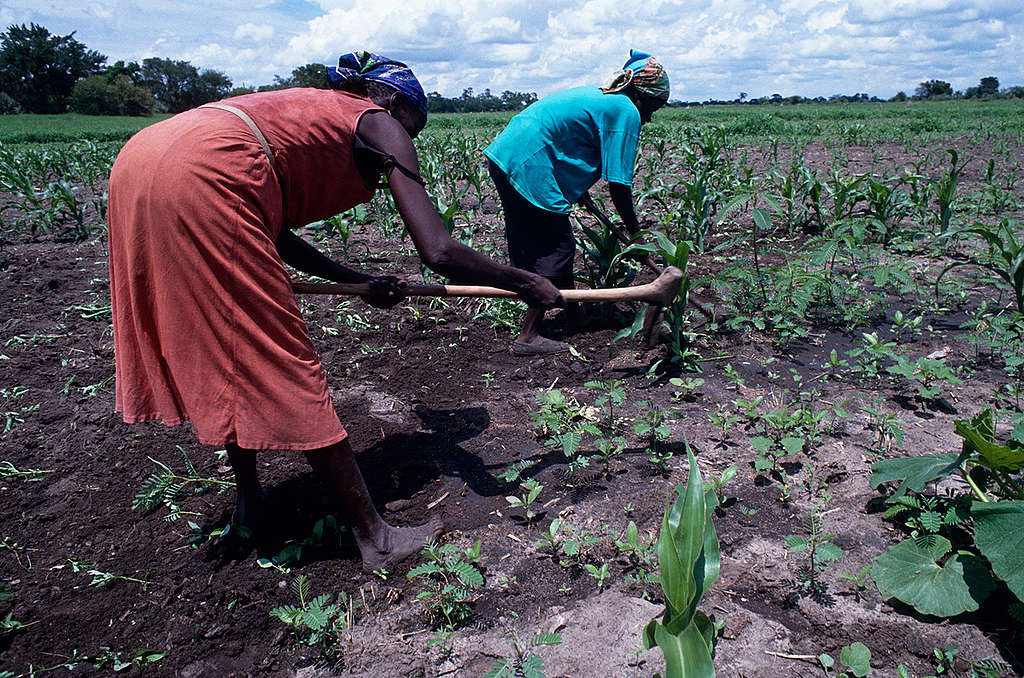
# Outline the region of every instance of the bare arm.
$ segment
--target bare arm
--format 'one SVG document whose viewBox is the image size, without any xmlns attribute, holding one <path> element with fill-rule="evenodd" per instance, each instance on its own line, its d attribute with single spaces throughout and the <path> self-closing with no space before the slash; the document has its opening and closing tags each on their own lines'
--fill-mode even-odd
<svg viewBox="0 0 1024 678">
<path fill-rule="evenodd" d="M 434 271 L 458 281 L 490 285 L 514 291 L 531 305 L 544 307 L 564 304 L 564 300 L 558 291 L 546 278 L 499 263 L 453 239 L 445 229 L 433 204 L 422 186 L 399 171 L 392 170 L 389 175 L 389 182 L 393 197 L 406 227 L 423 262 Z M 419 171 L 417 156 L 411 140 L 402 126 L 389 115 L 378 113 L 367 113 L 361 119 L 357 129 L 368 141 L 395 157 L 398 162 L 415 173 Z"/>
<path fill-rule="evenodd" d="M 324 255 L 311 245 L 287 229 L 283 229 L 275 244 L 279 254 L 284 262 L 300 271 L 339 283 L 369 283 L 370 291 L 364 300 L 372 305 L 381 308 L 390 308 L 406 297 L 406 282 L 391 276 L 373 276 L 344 266 Z"/>
<path fill-rule="evenodd" d="M 611 199 L 619 216 L 631 235 L 634 236 L 641 230 L 635 211 L 632 193 L 631 186 L 625 184 L 613 183 L 608 184 Z"/>
<path fill-rule="evenodd" d="M 366 282 L 371 276 L 344 266 L 331 259 L 287 229 L 283 229 L 276 242 L 276 248 L 283 261 L 297 270 L 335 282 L 344 283 Z"/>
</svg>

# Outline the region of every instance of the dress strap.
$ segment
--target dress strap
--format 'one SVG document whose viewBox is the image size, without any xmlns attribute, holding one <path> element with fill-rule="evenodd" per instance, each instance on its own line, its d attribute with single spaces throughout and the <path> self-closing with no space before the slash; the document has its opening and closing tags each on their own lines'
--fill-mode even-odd
<svg viewBox="0 0 1024 678">
<path fill-rule="evenodd" d="M 199 108 L 214 108 L 224 110 L 234 114 L 242 120 L 250 129 L 255 135 L 261 146 L 263 151 L 270 162 L 272 167 L 276 175 L 276 169 L 274 166 L 274 155 L 266 138 L 262 132 L 250 116 L 242 110 L 234 106 L 221 103 L 209 103 L 199 106 Z"/>
<path fill-rule="evenodd" d="M 379 148 L 367 140 L 357 131 L 355 135 L 354 144 L 355 149 L 369 152 L 383 159 L 382 173 L 388 175 L 392 169 L 396 169 L 404 175 L 422 186 L 426 186 L 426 182 L 420 175 L 406 167 L 397 160 L 394 155 L 388 153 Z M 387 183 L 378 182 L 375 188 L 382 188 L 387 187 Z"/>
</svg>

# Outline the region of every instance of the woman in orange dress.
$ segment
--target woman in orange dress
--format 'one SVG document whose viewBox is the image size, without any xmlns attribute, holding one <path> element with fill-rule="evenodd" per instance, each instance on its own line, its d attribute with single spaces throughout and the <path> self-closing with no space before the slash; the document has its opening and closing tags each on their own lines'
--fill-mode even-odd
<svg viewBox="0 0 1024 678">
<path fill-rule="evenodd" d="M 297 88 L 245 95 L 188 111 L 142 130 L 126 144 L 112 167 L 109 192 L 109 257 L 116 363 L 116 407 L 127 423 L 158 419 L 171 426 L 190 420 L 201 444 L 225 447 L 237 481 L 237 522 L 258 527 L 262 513 L 261 490 L 256 471 L 256 450 L 301 450 L 319 477 L 324 477 L 356 539 L 365 569 L 375 570 L 408 556 L 441 531 L 438 523 L 400 529 L 386 524 L 375 509 L 329 395 L 326 378 L 301 316 L 284 265 L 337 282 L 371 282 L 370 304 L 387 308 L 404 299 L 404 283 L 392 277 L 373 277 L 333 262 L 291 231 L 370 200 L 383 175 L 420 256 L 429 268 L 447 277 L 514 290 L 531 305 L 543 308 L 563 303 L 560 293 L 543 277 L 500 264 L 450 238 L 423 187 L 412 141 L 426 123 L 426 100 L 420 85 L 406 65 L 364 51 L 343 56 L 329 71 L 332 89 Z"/>
</svg>

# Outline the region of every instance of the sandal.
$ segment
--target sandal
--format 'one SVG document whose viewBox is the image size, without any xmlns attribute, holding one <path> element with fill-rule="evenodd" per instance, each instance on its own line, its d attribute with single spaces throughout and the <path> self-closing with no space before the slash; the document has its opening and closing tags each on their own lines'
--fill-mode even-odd
<svg viewBox="0 0 1024 678">
<path fill-rule="evenodd" d="M 519 341 L 515 341 L 512 348 L 515 355 L 539 355 L 569 352 L 569 343 L 562 342 L 542 337 L 537 343 L 528 343 Z"/>
</svg>

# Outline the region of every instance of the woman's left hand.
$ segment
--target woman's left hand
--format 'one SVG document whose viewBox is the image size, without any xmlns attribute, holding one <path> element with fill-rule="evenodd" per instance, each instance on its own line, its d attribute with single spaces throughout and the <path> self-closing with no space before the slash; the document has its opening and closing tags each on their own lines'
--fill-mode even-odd
<svg viewBox="0 0 1024 678">
<path fill-rule="evenodd" d="M 368 279 L 369 292 L 364 298 L 370 305 L 380 308 L 390 308 L 406 299 L 408 285 L 406 281 L 393 276 L 378 276 Z"/>
</svg>

